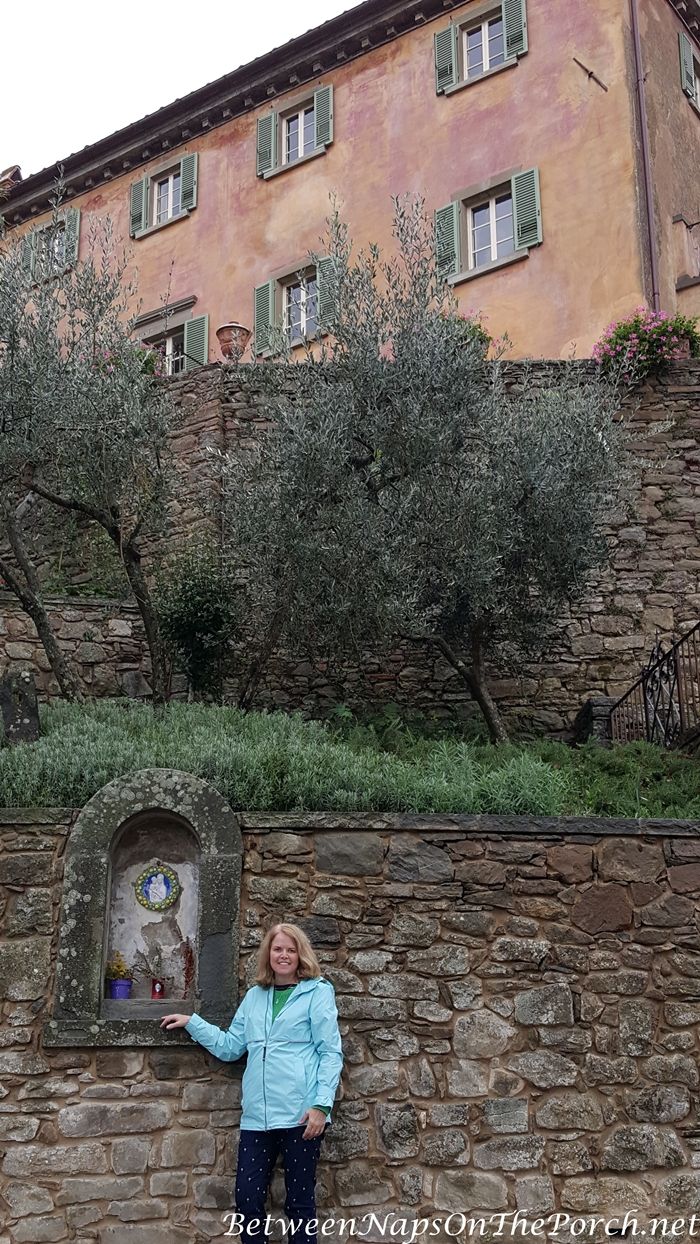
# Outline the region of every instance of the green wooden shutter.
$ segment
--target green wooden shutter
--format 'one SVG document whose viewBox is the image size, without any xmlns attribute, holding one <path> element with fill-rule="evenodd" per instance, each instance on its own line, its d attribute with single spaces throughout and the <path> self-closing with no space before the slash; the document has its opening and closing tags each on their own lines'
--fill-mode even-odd
<svg viewBox="0 0 700 1244">
<path fill-rule="evenodd" d="M 333 140 L 333 86 L 325 86 L 316 90 L 314 94 L 315 116 L 315 144 L 317 148 L 324 147 L 330 144 Z"/>
<path fill-rule="evenodd" d="M 204 315 L 185 322 L 184 327 L 184 334 L 185 370 L 189 370 L 195 367 L 205 365 L 208 361 L 208 315 Z"/>
<path fill-rule="evenodd" d="M 69 209 L 65 214 L 64 223 L 65 235 L 64 264 L 66 268 L 70 267 L 76 264 L 78 257 L 80 222 L 80 211 L 77 209 Z"/>
<path fill-rule="evenodd" d="M 679 37 L 680 70 L 682 87 L 686 95 L 691 99 L 695 97 L 695 72 L 692 42 L 681 30 Z"/>
<path fill-rule="evenodd" d="M 512 179 L 512 189 L 515 245 L 517 249 L 533 246 L 542 242 L 541 212 L 538 168 L 534 168 L 515 175 Z"/>
<path fill-rule="evenodd" d="M 257 175 L 262 176 L 273 169 L 277 162 L 277 115 L 272 111 L 257 119 Z"/>
<path fill-rule="evenodd" d="M 195 152 L 184 156 L 180 163 L 181 190 L 180 203 L 181 211 L 191 211 L 197 206 L 197 175 L 198 157 Z"/>
<path fill-rule="evenodd" d="M 148 202 L 149 178 L 145 177 L 131 185 L 130 192 L 130 235 L 134 237 L 148 227 Z"/>
<path fill-rule="evenodd" d="M 526 0 L 503 0 L 502 7 L 502 15 L 505 34 L 505 49 L 507 58 L 515 57 L 524 54 L 528 49 L 526 11 Z"/>
<path fill-rule="evenodd" d="M 441 93 L 450 87 L 456 85 L 458 78 L 458 28 L 453 24 L 434 35 L 436 86 L 436 93 Z"/>
<path fill-rule="evenodd" d="M 335 319 L 336 307 L 335 302 L 336 288 L 334 265 L 333 260 L 329 257 L 322 257 L 317 260 L 316 268 L 317 290 L 317 314 L 319 329 L 326 332 Z"/>
<path fill-rule="evenodd" d="M 35 244 L 35 236 L 33 231 L 23 237 L 22 242 L 22 249 L 21 260 L 23 269 L 26 277 L 30 279 L 34 276 Z"/>
<path fill-rule="evenodd" d="M 460 202 L 453 202 L 435 212 L 436 256 L 438 275 L 444 279 L 460 272 Z"/>
<path fill-rule="evenodd" d="M 259 355 L 269 348 L 271 331 L 274 325 L 275 317 L 275 282 L 271 280 L 255 288 L 254 352 Z"/>
</svg>

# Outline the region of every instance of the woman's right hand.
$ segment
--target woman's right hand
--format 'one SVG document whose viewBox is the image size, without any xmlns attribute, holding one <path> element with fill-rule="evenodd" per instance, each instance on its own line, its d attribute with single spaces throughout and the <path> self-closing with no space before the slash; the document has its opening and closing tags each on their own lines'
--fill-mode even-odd
<svg viewBox="0 0 700 1244">
<path fill-rule="evenodd" d="M 192 1016 L 178 1013 L 174 1013 L 163 1017 L 160 1024 L 160 1028 L 171 1029 L 176 1029 L 184 1027 L 190 1020 Z"/>
</svg>

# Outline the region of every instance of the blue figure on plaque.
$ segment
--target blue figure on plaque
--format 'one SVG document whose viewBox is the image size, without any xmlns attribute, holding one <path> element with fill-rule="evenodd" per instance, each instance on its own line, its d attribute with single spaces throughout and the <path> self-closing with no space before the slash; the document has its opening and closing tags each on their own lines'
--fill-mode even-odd
<svg viewBox="0 0 700 1244">
<path fill-rule="evenodd" d="M 134 883 L 135 894 L 138 902 L 147 909 L 153 911 L 160 911 L 171 907 L 176 901 L 182 890 L 177 873 L 170 867 L 157 862 L 144 869 Z"/>
</svg>

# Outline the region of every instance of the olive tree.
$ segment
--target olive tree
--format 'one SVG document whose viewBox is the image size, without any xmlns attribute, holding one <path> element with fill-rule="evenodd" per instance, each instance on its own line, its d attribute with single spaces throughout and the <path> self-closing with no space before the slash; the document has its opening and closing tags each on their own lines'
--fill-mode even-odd
<svg viewBox="0 0 700 1244">
<path fill-rule="evenodd" d="M 121 560 L 143 622 L 151 658 L 154 703 L 162 702 L 166 694 L 166 666 L 159 626 L 143 564 L 145 540 L 163 526 L 168 489 L 170 459 L 169 436 L 175 420 L 175 408 L 151 355 L 134 340 L 128 310 L 135 289 L 125 280 L 126 258 L 115 253 L 109 223 L 91 228 L 85 261 L 68 263 L 64 226 L 57 208 L 50 228 L 21 239 L 5 238 L 0 249 L 0 465 L 4 500 L 0 521 L 12 550 L 14 566 L 5 559 L 0 569 L 25 609 L 32 615 L 64 694 L 72 693 L 46 625 L 37 577 L 17 541 L 22 510 L 16 508 L 37 498 L 99 525 L 107 534 Z"/>
<path fill-rule="evenodd" d="M 479 706 L 494 742 L 508 735 L 489 688 L 489 668 L 545 649 L 565 606 L 583 593 L 590 573 L 606 561 L 606 525 L 624 495 L 628 475 L 624 424 L 619 420 L 620 394 L 613 380 L 586 364 L 518 367 L 517 381 L 502 357 L 488 358 L 490 340 L 478 322 L 460 315 L 435 258 L 440 249 L 420 202 L 404 200 L 395 203 L 395 255 L 384 260 L 375 246 L 354 257 L 346 227 L 334 213 L 323 260 L 322 341 L 310 344 L 302 366 L 293 367 L 281 336 L 270 339 L 271 360 L 246 372 L 272 416 L 272 428 L 254 451 L 225 458 L 226 533 L 230 555 L 247 568 L 249 606 L 266 621 L 241 701 L 249 704 L 266 661 L 279 643 L 322 652 L 389 644 L 399 635 L 436 649 L 461 678 Z"/>
<path fill-rule="evenodd" d="M 44 302 L 45 290 L 33 291 L 30 267 L 26 261 L 26 245 L 7 245 L 3 239 L 0 243 L 0 576 L 33 622 L 62 695 L 69 700 L 82 700 L 81 689 L 69 662 L 59 645 L 43 601 L 39 577 L 25 535 L 28 517 L 36 507 L 39 498 L 27 488 L 23 433 L 20 429 L 26 417 L 23 401 L 28 392 L 24 369 L 26 362 L 25 352 L 32 327 L 31 304 L 35 307 L 34 316 L 38 314 L 37 302 Z"/>
</svg>

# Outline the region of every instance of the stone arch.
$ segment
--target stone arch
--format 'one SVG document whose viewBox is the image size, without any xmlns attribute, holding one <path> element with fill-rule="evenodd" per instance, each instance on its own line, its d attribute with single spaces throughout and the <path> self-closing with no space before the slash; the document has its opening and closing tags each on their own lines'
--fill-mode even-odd
<svg viewBox="0 0 700 1244">
<path fill-rule="evenodd" d="M 172 1045 L 175 1033 L 164 1034 L 152 1018 L 107 1018 L 102 1015 L 104 934 L 109 902 L 111 852 L 124 826 L 145 813 L 168 813 L 187 825 L 200 851 L 196 981 L 196 1009 L 213 1023 L 228 1024 L 237 999 L 240 889 L 242 838 L 237 818 L 221 795 L 203 779 L 175 770 L 149 769 L 118 777 L 95 794 L 81 812 L 67 842 L 53 1014 L 44 1031 L 45 1045 Z"/>
</svg>

